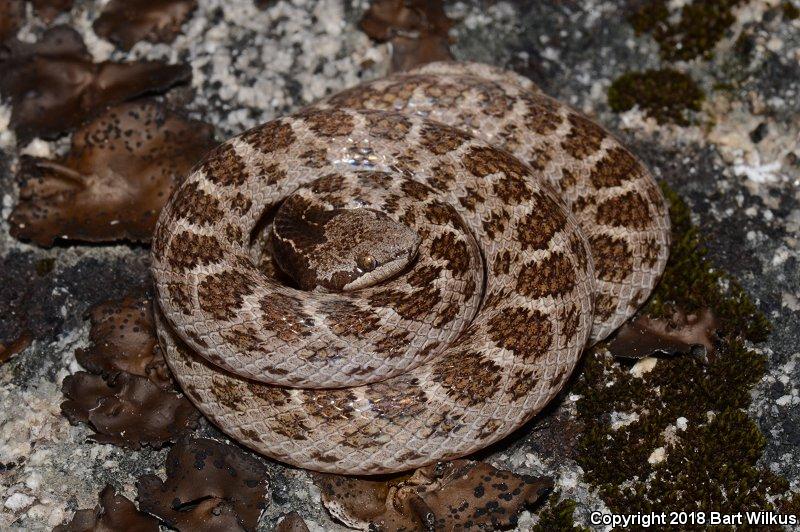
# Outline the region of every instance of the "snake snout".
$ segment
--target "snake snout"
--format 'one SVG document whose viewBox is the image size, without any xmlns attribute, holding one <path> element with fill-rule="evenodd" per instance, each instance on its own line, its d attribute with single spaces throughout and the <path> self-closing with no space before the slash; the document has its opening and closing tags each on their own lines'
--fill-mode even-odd
<svg viewBox="0 0 800 532">
<path fill-rule="evenodd" d="M 416 256 L 421 240 L 415 231 L 380 211 L 368 208 L 336 208 L 317 201 L 314 197 L 301 192 L 288 197 L 276 214 L 272 231 L 273 256 L 280 267 L 295 280 L 303 290 L 321 288 L 332 291 L 351 291 L 378 284 L 405 269 Z"/>
</svg>

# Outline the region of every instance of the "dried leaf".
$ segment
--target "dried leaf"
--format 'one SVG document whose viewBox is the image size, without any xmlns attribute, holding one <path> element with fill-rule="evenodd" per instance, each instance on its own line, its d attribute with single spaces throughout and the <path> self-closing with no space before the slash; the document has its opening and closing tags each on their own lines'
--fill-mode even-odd
<svg viewBox="0 0 800 532">
<path fill-rule="evenodd" d="M 112 378 L 121 371 L 146 378 L 164 390 L 174 389 L 173 382 L 158 345 L 153 319 L 152 303 L 148 297 L 141 296 L 106 302 L 92 308 L 89 313 L 91 322 L 90 338 L 91 346 L 85 349 L 77 349 L 75 354 L 78 362 L 90 372 Z"/>
<path fill-rule="evenodd" d="M 166 460 L 166 482 L 154 475 L 141 476 L 137 483 L 139 508 L 156 516 L 168 525 L 179 530 L 203 531 L 254 530 L 266 503 L 265 498 L 268 492 L 268 480 L 266 468 L 258 459 L 231 445 L 209 439 L 202 438 L 191 440 L 181 440 L 170 451 Z"/>
<path fill-rule="evenodd" d="M 302 517 L 295 511 L 293 511 L 286 515 L 285 515 L 275 528 L 275 532 L 309 532 L 309 529 Z"/>
<path fill-rule="evenodd" d="M 66 26 L 57 26 L 46 31 L 39 42 L 33 44 L 11 39 L 0 50 L 0 93 L 11 102 L 12 110 L 10 125 L 15 131 L 20 142 L 25 143 L 35 137 L 53 138 L 76 127 L 88 117 L 109 105 L 125 101 L 149 93 L 162 92 L 176 84 L 186 82 L 192 77 L 189 65 L 168 65 L 159 61 L 128 63 L 101 62 L 94 63 L 79 34 L 73 29 Z"/>
<path fill-rule="evenodd" d="M 362 29 L 372 38 L 380 42 L 392 42 L 392 71 L 403 71 L 430 62 L 454 59 L 449 48 L 450 43 L 448 32 L 453 23 L 445 14 L 442 1 L 404 0 L 377 0 L 371 4 L 360 23 Z"/>
<path fill-rule="evenodd" d="M 315 481 L 320 487 L 324 504 L 334 517 L 353 528 L 376 530 L 450 530 L 467 528 L 484 529 L 496 529 L 515 525 L 518 515 L 526 506 L 536 503 L 552 486 L 552 481 L 499 470 L 488 464 L 466 460 L 458 460 L 448 463 L 441 463 L 416 470 L 412 476 L 377 480 L 326 474 L 315 474 Z"/>
<path fill-rule="evenodd" d="M 1 364 L 9 360 L 15 355 L 26 349 L 31 343 L 33 339 L 29 331 L 23 331 L 19 336 L 7 344 L 0 343 L 0 364 Z"/>
<path fill-rule="evenodd" d="M 105 242 L 125 239 L 142 242 L 149 241 L 158 215 L 173 187 L 213 144 L 211 126 L 186 118 L 155 101 L 125 103 L 110 109 L 74 134 L 70 153 L 60 161 L 28 157 L 21 158 L 19 178 L 22 182 L 20 200 L 9 218 L 12 236 L 49 247 L 58 238 L 95 242 Z"/>
<path fill-rule="evenodd" d="M 196 426 L 199 414 L 186 398 L 161 389 L 145 378 L 121 372 L 107 381 L 102 377 L 81 371 L 65 378 L 62 384 L 62 391 L 67 398 L 61 405 L 62 411 L 72 424 L 87 423 L 97 434 L 92 438 L 101 443 L 109 443 L 123 447 L 138 448 L 145 445 L 157 448 L 180 437 Z"/>
<path fill-rule="evenodd" d="M 181 31 L 181 26 L 186 22 L 197 7 L 197 0 L 111 0 L 104 8 L 100 16 L 93 24 L 94 31 L 99 35 L 116 44 L 123 49 L 128 50 L 140 41 L 171 43 Z"/>
<path fill-rule="evenodd" d="M 715 317 L 710 309 L 703 309 L 696 313 L 688 314 L 676 308 L 670 317 L 664 318 L 652 318 L 648 316 L 640 316 L 632 322 L 624 324 L 609 345 L 609 350 L 613 356 L 628 358 L 642 358 L 658 353 L 673 355 L 679 353 L 690 353 L 695 346 L 703 346 L 707 354 L 714 353 L 716 333 L 718 325 Z"/>
<path fill-rule="evenodd" d="M 137 510 L 133 502 L 123 496 L 116 494 L 113 486 L 107 485 L 99 494 L 99 504 L 93 509 L 78 510 L 70 522 L 55 527 L 52 532 L 103 532 L 116 530 L 130 532 L 159 532 L 158 521 Z"/>
</svg>

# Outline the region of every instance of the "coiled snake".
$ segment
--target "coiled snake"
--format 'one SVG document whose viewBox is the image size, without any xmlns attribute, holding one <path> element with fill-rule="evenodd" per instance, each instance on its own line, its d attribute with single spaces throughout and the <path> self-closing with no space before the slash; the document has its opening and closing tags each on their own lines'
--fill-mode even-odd
<svg viewBox="0 0 800 532">
<path fill-rule="evenodd" d="M 337 473 L 372 474 L 404 470 L 468 454 L 501 439 L 541 410 L 566 382 L 586 344 L 604 338 L 632 314 L 653 288 L 667 261 L 669 222 L 662 194 L 646 168 L 602 128 L 579 113 L 542 94 L 526 79 L 488 66 L 470 63 L 436 63 L 345 91 L 296 114 L 268 122 L 214 148 L 172 195 L 158 222 L 153 243 L 153 272 L 157 289 L 159 338 L 170 366 L 187 396 L 228 435 L 261 453 L 304 468 Z"/>
</svg>

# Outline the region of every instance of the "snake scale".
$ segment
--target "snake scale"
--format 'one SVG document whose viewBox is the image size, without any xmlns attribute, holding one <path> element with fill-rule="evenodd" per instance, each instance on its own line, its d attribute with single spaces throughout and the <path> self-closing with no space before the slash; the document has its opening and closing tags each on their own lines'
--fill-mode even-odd
<svg viewBox="0 0 800 532">
<path fill-rule="evenodd" d="M 670 224 L 663 196 L 648 170 L 610 134 L 580 113 L 548 97 L 522 76 L 477 63 L 435 63 L 348 89 L 295 114 L 268 122 L 233 138 L 211 151 L 174 192 L 161 215 L 153 238 L 153 271 L 157 293 L 157 330 L 167 361 L 186 395 L 227 434 L 260 453 L 301 467 L 333 473 L 374 474 L 405 470 L 468 454 L 503 438 L 539 412 L 565 385 L 585 345 L 601 340 L 632 315 L 649 294 L 667 262 Z"/>
</svg>

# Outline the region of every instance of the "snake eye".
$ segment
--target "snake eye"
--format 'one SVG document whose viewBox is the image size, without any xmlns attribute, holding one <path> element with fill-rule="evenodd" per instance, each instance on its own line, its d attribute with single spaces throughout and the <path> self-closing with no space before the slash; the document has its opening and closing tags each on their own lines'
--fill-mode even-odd
<svg viewBox="0 0 800 532">
<path fill-rule="evenodd" d="M 356 262 L 358 267 L 363 271 L 368 272 L 374 270 L 378 265 L 377 260 L 373 256 L 369 255 L 362 255 L 357 258 Z"/>
</svg>

